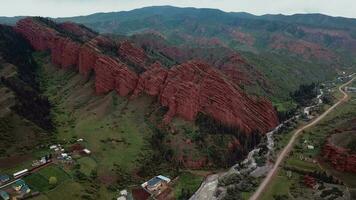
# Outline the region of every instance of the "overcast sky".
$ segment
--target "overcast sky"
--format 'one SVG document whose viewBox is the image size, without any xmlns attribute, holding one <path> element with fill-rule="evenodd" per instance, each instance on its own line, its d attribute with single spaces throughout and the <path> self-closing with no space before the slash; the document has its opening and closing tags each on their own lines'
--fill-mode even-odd
<svg viewBox="0 0 356 200">
<path fill-rule="evenodd" d="M 143 0 L 0 0 L 0 16 L 15 16 L 22 15 L 59 17 L 85 15 L 100 12 L 104 12 L 128 10 L 149 6 L 158 5 L 170 5 L 182 7 L 217 8 L 226 11 L 242 11 L 260 15 L 263 14 L 274 14 L 317 13 L 321 13 L 336 16 L 340 16 L 356 18 L 356 0 L 157 0 L 153 1 Z"/>
</svg>

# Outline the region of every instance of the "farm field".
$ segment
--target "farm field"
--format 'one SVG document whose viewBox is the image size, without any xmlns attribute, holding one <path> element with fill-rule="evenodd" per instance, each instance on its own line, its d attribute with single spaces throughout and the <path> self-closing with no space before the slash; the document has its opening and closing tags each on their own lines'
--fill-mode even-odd
<svg viewBox="0 0 356 200">
<path fill-rule="evenodd" d="M 179 199 L 184 199 L 184 193 L 191 194 L 185 196 L 190 196 L 198 189 L 200 185 L 203 180 L 203 176 L 196 175 L 189 172 L 183 172 L 179 177 L 177 181 L 174 186 L 174 193 L 176 198 Z"/>
<path fill-rule="evenodd" d="M 150 138 L 150 130 L 145 121 L 143 113 L 148 112 L 149 101 L 153 101 L 147 97 L 139 98 L 129 102 L 126 98 L 120 97 L 113 92 L 102 97 L 93 96 L 93 82 L 84 78 L 80 75 L 75 75 L 70 72 L 58 69 L 44 60 L 49 58 L 37 54 L 38 63 L 45 63 L 43 69 L 43 85 L 47 88 L 46 93 L 57 105 L 54 114 L 56 123 L 58 124 L 58 141 L 69 141 L 75 138 L 83 138 L 87 146 L 92 152 L 92 156 L 96 163 L 101 163 L 97 167 L 99 172 L 112 169 L 114 164 L 118 164 L 123 170 L 134 169 L 137 157 L 142 153 L 145 146 L 145 138 Z M 134 113 L 138 108 L 142 112 Z M 72 90 L 70 94 L 67 92 L 70 87 Z M 51 74 L 57 75 L 51 78 Z M 66 83 L 61 85 L 57 82 Z"/>
</svg>

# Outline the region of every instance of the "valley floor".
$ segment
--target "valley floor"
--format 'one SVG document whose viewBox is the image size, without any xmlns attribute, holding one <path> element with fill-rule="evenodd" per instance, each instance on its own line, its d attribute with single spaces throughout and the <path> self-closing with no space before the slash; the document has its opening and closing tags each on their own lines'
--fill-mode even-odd
<svg viewBox="0 0 356 200">
<path fill-rule="evenodd" d="M 154 98 L 143 95 L 138 98 L 130 100 L 119 96 L 113 92 L 100 96 L 95 94 L 93 77 L 84 77 L 73 71 L 60 69 L 50 63 L 50 58 L 45 52 L 33 54 L 40 67 L 38 72 L 40 79 L 41 88 L 49 99 L 53 107 L 51 114 L 56 128 L 55 132 L 34 149 L 27 150 L 27 154 L 19 156 L 14 155 L 4 158 L 0 158 L 0 165 L 1 173 L 10 175 L 20 170 L 34 168 L 34 163 L 39 158 L 49 155 L 54 155 L 49 164 L 37 170 L 30 170 L 30 175 L 24 176 L 23 179 L 33 191 L 41 194 L 31 199 L 115 199 L 120 196 L 119 191 L 125 189 L 129 190 L 142 187 L 140 185 L 154 176 L 161 174 L 172 178 L 171 189 L 167 197 L 175 199 L 184 199 L 198 188 L 203 178 L 210 171 L 186 171 L 180 170 L 156 155 L 158 150 L 152 147 L 152 142 L 161 134 L 155 127 L 155 119 L 149 116 L 154 112 L 160 112 Z M 52 145 L 56 145 L 62 152 L 47 148 Z M 51 176 L 56 178 L 54 185 L 49 183 Z M 71 155 L 70 159 L 62 154 L 67 152 Z M 89 154 L 82 153 L 84 149 L 90 150 Z M 15 132 L 20 135 L 21 130 Z M 19 130 L 23 127 L 18 125 Z M 177 124 L 181 124 L 178 119 Z"/>
<path fill-rule="evenodd" d="M 337 129 L 350 128 L 352 125 L 351 120 L 353 120 L 356 114 L 356 109 L 355 94 L 349 94 L 350 96 L 347 102 L 344 102 L 328 115 L 319 123 L 315 126 L 302 132 L 304 133 L 297 139 L 294 147 L 285 161 L 281 165 L 277 173 L 261 195 L 260 199 L 270 200 L 275 199 L 310 199 L 323 198 L 332 199 L 336 198 L 340 199 L 349 199 L 355 198 L 349 196 L 354 194 L 356 175 L 349 173 L 336 171 L 330 164 L 329 162 L 324 160 L 321 155 L 322 149 L 327 137 Z M 315 177 L 316 173 L 318 178 L 314 179 L 324 187 L 313 189 L 305 185 L 305 176 L 310 174 Z M 335 180 L 324 181 L 331 176 L 333 176 Z M 307 148 L 308 144 L 314 147 L 311 149 Z M 334 95 L 340 97 L 339 93 Z M 324 174 L 321 176 L 318 174 Z M 341 182 L 345 185 L 339 183 Z"/>
</svg>

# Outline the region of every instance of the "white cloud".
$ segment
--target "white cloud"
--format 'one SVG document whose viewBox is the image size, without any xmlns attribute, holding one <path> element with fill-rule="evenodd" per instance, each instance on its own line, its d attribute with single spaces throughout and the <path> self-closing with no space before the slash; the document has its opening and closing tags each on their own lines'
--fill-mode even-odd
<svg viewBox="0 0 356 200">
<path fill-rule="evenodd" d="M 74 16 L 91 14 L 97 12 L 105 12 L 127 10 L 148 6 L 159 5 L 171 5 L 185 7 L 198 7 L 217 8 L 226 11 L 243 11 L 258 14 L 274 14 L 281 13 L 285 14 L 304 13 L 321 13 L 335 16 L 356 17 L 356 0 L 268 0 L 157 0 L 153 1 L 143 0 L 1 0 L 0 7 L 0 16 L 35 15 L 56 17 L 63 16 Z"/>
</svg>

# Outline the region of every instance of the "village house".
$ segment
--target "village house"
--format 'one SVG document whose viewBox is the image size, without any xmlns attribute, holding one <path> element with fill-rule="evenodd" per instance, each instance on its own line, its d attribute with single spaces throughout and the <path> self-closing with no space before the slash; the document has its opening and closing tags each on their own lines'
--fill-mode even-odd
<svg viewBox="0 0 356 200">
<path fill-rule="evenodd" d="M 152 195 L 154 196 L 158 196 L 160 194 L 166 189 L 168 188 L 168 183 L 172 180 L 164 176 L 160 175 L 158 176 L 157 176 L 144 183 L 141 185 L 142 187 L 143 188 Z"/>
<path fill-rule="evenodd" d="M 10 177 L 7 175 L 0 175 L 0 185 L 1 185 L 6 182 L 10 180 Z"/>
<path fill-rule="evenodd" d="M 50 154 L 51 155 L 47 155 L 42 157 L 38 160 L 34 160 L 32 164 L 33 167 L 37 167 L 45 164 L 51 162 L 52 155 Z"/>
<path fill-rule="evenodd" d="M 6 192 L 2 190 L 0 190 L 0 196 L 1 200 L 9 200 L 10 198 L 9 194 Z"/>
<path fill-rule="evenodd" d="M 92 152 L 88 149 L 83 149 L 83 152 L 88 155 Z"/>
<path fill-rule="evenodd" d="M 28 169 L 24 169 L 24 170 L 19 171 L 13 174 L 13 176 L 15 179 L 25 175 L 28 174 L 29 170 Z"/>
<path fill-rule="evenodd" d="M 27 184 L 26 184 L 24 180 L 20 179 L 16 181 L 12 186 L 13 190 L 20 196 L 25 196 L 23 195 L 27 194 L 31 192 L 31 190 Z"/>
<path fill-rule="evenodd" d="M 345 91 L 347 92 L 356 93 L 356 87 L 345 87 Z"/>
<path fill-rule="evenodd" d="M 31 191 L 30 187 L 28 186 L 24 180 L 20 179 L 18 180 L 13 184 L 11 186 L 14 192 L 13 196 L 17 197 L 18 198 L 22 198 L 26 195 L 30 193 Z"/>
</svg>

